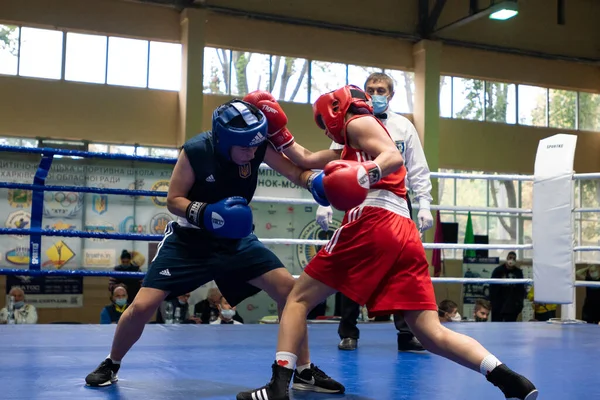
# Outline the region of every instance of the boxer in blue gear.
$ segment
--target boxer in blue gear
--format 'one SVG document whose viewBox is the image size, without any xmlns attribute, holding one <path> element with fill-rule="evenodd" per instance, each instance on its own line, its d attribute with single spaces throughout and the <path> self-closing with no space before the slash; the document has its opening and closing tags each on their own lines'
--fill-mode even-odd
<svg viewBox="0 0 600 400">
<path fill-rule="evenodd" d="M 257 107 L 240 100 L 233 100 L 218 107 L 213 113 L 212 130 L 193 137 L 183 145 L 171 177 L 167 199 L 168 210 L 178 218 L 167 225 L 164 236 L 150 265 L 140 290 L 132 303 L 119 320 L 110 353 L 102 363 L 85 378 L 88 386 L 108 386 L 116 382 L 121 360 L 140 337 L 145 326 L 165 299 L 170 299 L 191 291 L 214 279 L 225 299 L 233 306 L 263 290 L 278 303 L 280 314 L 295 280 L 277 257 L 259 241 L 253 233 L 252 211 L 249 205 L 257 187 L 259 166 L 264 162 L 297 185 L 307 188 L 320 204 L 328 205 L 322 183 L 322 172 L 305 171 L 268 145 L 266 117 Z M 343 393 L 344 387 L 326 375 L 310 361 L 306 337 L 296 368 L 303 383 L 302 390 L 336 393 Z"/>
</svg>

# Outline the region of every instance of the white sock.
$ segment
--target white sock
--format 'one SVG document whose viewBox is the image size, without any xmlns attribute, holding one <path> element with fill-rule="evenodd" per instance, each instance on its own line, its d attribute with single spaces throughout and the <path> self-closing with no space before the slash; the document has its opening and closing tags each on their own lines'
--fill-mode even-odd
<svg viewBox="0 0 600 400">
<path fill-rule="evenodd" d="M 485 376 L 491 372 L 498 366 L 502 364 L 494 355 L 490 354 L 484 358 L 480 365 L 480 372 Z"/>
<path fill-rule="evenodd" d="M 305 370 L 308 369 L 310 369 L 311 365 L 311 363 L 309 363 L 304 365 L 298 366 L 296 368 L 300 374 L 301 373 Z"/>
<path fill-rule="evenodd" d="M 297 356 L 291 353 L 287 352 L 277 352 L 276 355 L 276 363 L 280 366 L 293 370 L 296 366 Z"/>
<path fill-rule="evenodd" d="M 113 364 L 117 365 L 121 364 L 121 361 L 116 361 L 112 358 L 110 354 L 106 357 L 106 358 L 111 360 Z"/>
</svg>

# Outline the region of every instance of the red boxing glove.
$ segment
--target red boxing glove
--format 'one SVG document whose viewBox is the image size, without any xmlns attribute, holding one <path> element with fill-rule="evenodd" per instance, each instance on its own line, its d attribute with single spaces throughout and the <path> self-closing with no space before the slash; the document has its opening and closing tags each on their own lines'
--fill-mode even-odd
<svg viewBox="0 0 600 400">
<path fill-rule="evenodd" d="M 286 127 L 288 121 L 287 117 L 281 107 L 270 93 L 266 91 L 257 90 L 246 95 L 243 100 L 254 105 L 264 113 L 267 119 L 269 127 L 268 130 L 268 140 L 277 152 L 283 151 L 289 147 L 294 143 L 294 137 Z"/>
<path fill-rule="evenodd" d="M 257 90 L 247 94 L 243 99 L 243 101 L 250 103 L 258 107 L 258 103 L 263 100 L 271 100 L 275 102 L 276 102 L 276 99 L 270 92 L 262 90 Z"/>
<path fill-rule="evenodd" d="M 347 211 L 359 205 L 366 199 L 370 186 L 380 180 L 381 176 L 381 171 L 378 165 L 371 161 L 360 163 L 355 161 L 337 160 L 327 164 L 324 170 L 325 175 L 323 179 L 324 190 L 327 198 L 333 207 L 342 211 Z"/>
</svg>

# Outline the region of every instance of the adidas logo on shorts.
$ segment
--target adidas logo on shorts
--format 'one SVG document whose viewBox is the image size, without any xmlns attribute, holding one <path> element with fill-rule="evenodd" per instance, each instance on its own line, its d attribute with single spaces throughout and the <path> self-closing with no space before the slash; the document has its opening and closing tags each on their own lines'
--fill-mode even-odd
<svg viewBox="0 0 600 400">
<path fill-rule="evenodd" d="M 164 276 L 168 276 L 170 277 L 171 275 L 168 269 L 164 269 L 166 270 L 161 270 L 163 271 L 159 272 L 159 274 Z"/>
<path fill-rule="evenodd" d="M 210 175 L 206 178 L 206 182 L 215 182 L 215 179 L 212 174 Z"/>
</svg>

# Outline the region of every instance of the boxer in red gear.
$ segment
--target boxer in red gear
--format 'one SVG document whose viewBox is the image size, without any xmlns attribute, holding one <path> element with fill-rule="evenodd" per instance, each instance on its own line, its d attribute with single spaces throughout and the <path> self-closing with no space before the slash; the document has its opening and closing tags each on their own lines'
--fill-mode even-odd
<svg viewBox="0 0 600 400">
<path fill-rule="evenodd" d="M 277 349 L 271 381 L 263 387 L 238 394 L 237 400 L 253 400 L 259 398 L 274 400 L 289 400 L 289 386 L 301 341 L 306 334 L 306 317 L 309 311 L 329 296 L 339 291 L 359 304 L 366 304 L 370 316 L 402 312 L 411 330 L 426 349 L 484 375 L 488 381 L 500 388 L 507 399 L 536 400 L 539 392 L 529 380 L 511 370 L 475 340 L 442 326 L 437 315 L 437 307 L 425 252 L 416 226 L 410 219 L 406 202 L 405 170 L 402 157 L 384 126 L 372 114 L 369 96 L 357 87 L 349 85 L 319 97 L 313 106 L 316 122 L 332 140 L 344 145 L 341 155 L 342 161 L 335 161 L 336 150 L 324 150 L 313 154 L 295 142 L 283 152 L 295 163 L 306 168 L 324 168 L 323 182 L 328 199 L 334 207 L 338 205 L 347 210 L 342 225 L 305 268 L 289 296 L 281 318 Z M 298 385 L 294 376 L 294 388 Z"/>
</svg>

